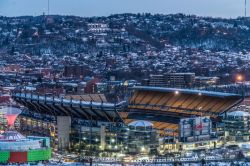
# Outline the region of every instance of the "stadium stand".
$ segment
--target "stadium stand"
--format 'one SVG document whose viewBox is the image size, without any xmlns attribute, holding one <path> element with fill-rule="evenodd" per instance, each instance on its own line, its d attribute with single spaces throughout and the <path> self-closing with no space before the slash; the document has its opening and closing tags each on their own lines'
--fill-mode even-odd
<svg viewBox="0 0 250 166">
<path fill-rule="evenodd" d="M 128 113 L 120 113 L 121 117 L 123 118 L 125 123 L 131 122 L 131 121 L 139 119 L 148 120 L 154 124 L 154 127 L 160 130 L 168 129 L 173 130 L 178 130 L 178 125 L 179 119 L 183 117 L 200 116 L 209 116 L 214 120 L 218 118 L 218 116 L 227 111 L 234 106 L 238 104 L 243 100 L 242 96 L 235 94 L 216 92 L 205 91 L 185 89 L 165 88 L 157 87 L 153 87 L 140 86 L 132 88 L 133 92 L 128 104 Z"/>
<path fill-rule="evenodd" d="M 241 96 L 233 94 L 214 92 L 191 90 L 180 89 L 149 87 L 134 87 L 135 92 L 129 101 L 129 109 L 150 111 L 161 111 L 177 113 L 183 113 L 189 115 L 196 115 L 211 116 L 216 117 L 230 108 L 237 103 L 242 100 Z"/>
<path fill-rule="evenodd" d="M 236 94 L 216 92 L 205 91 L 185 89 L 179 89 L 155 87 L 138 86 L 131 89 L 131 97 L 126 101 L 118 103 L 109 103 L 103 94 L 73 95 L 60 98 L 53 96 L 38 96 L 33 94 L 19 93 L 13 93 L 12 98 L 17 102 L 35 112 L 58 116 L 69 116 L 76 118 L 106 122 L 115 122 L 128 124 L 133 121 L 139 120 L 143 120 L 151 122 L 155 128 L 166 133 L 165 131 L 171 131 L 170 134 L 178 135 L 178 125 L 181 118 L 197 116 L 210 116 L 212 120 L 219 120 L 219 116 L 229 110 L 229 109 L 243 101 L 243 97 Z"/>
<path fill-rule="evenodd" d="M 107 100 L 104 94 L 88 94 L 84 95 L 68 95 L 63 98 L 68 99 L 79 100 L 86 101 L 101 102 L 107 102 Z"/>
</svg>

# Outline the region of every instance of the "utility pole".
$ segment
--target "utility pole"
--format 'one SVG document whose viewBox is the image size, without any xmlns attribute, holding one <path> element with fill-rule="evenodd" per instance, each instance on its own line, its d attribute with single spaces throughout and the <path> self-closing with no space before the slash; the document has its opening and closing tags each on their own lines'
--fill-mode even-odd
<svg viewBox="0 0 250 166">
<path fill-rule="evenodd" d="M 48 12 L 47 10 L 47 15 L 51 14 L 50 13 L 50 0 L 48 0 L 47 6 L 48 4 L 47 8 Z"/>
<path fill-rule="evenodd" d="M 247 15 L 247 0 L 245 0 L 245 18 Z"/>
</svg>

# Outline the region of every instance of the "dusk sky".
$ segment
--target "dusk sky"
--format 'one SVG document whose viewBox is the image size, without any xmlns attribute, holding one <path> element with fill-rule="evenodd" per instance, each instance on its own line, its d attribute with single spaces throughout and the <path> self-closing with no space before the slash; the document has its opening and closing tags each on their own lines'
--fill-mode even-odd
<svg viewBox="0 0 250 166">
<path fill-rule="evenodd" d="M 233 18 L 244 15 L 244 0 L 50 0 L 50 14 L 72 15 L 83 16 L 107 16 L 111 14 L 124 13 L 139 13 L 145 12 L 167 14 L 178 13 L 193 14 L 203 16 L 207 16 Z M 47 0 L 0 0 L 0 15 L 9 16 L 32 15 L 40 15 L 44 12 L 47 13 Z M 249 16 L 250 14 L 250 0 L 249 1 L 248 5 L 249 7 Z"/>
</svg>

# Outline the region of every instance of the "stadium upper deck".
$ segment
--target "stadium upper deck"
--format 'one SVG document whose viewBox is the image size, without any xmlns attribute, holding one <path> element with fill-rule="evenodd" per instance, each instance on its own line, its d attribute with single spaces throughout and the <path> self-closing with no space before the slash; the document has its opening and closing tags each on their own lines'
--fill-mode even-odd
<svg viewBox="0 0 250 166">
<path fill-rule="evenodd" d="M 145 113 L 150 112 L 161 113 L 179 117 L 180 115 L 185 116 L 190 116 L 194 115 L 203 116 L 210 116 L 214 118 L 218 117 L 219 115 L 228 110 L 228 109 L 242 101 L 242 96 L 234 94 L 217 92 L 202 91 L 198 90 L 182 89 L 169 88 L 147 87 L 133 87 L 134 91 L 135 91 L 133 95 L 130 99 L 128 108 L 135 111 L 143 110 Z"/>
<path fill-rule="evenodd" d="M 128 108 L 129 111 L 125 113 L 120 113 L 125 122 L 128 123 L 134 120 L 140 119 L 147 120 L 151 121 L 154 125 L 155 128 L 162 130 L 167 128 L 175 131 L 178 129 L 178 125 L 180 118 L 184 117 L 199 116 L 209 116 L 213 119 L 217 119 L 219 115 L 227 111 L 234 106 L 238 104 L 243 100 L 242 96 L 236 94 L 206 91 L 185 89 L 165 88 L 158 87 L 154 87 L 139 86 L 131 89 L 134 91 L 129 101 Z"/>
<path fill-rule="evenodd" d="M 161 130 L 171 129 L 178 135 L 178 125 L 180 118 L 196 116 L 209 116 L 214 120 L 218 118 L 218 116 L 227 111 L 234 106 L 238 104 L 243 100 L 242 96 L 236 94 L 216 92 L 205 91 L 185 89 L 164 88 L 139 86 L 132 88 L 133 93 L 131 97 L 128 101 L 121 102 L 116 104 L 98 101 L 101 96 L 97 96 L 98 100 L 96 102 L 92 94 L 92 101 L 85 101 L 79 98 L 61 98 L 32 95 L 33 94 L 13 93 L 12 97 L 18 102 L 22 104 L 31 110 L 37 112 L 54 115 L 58 115 L 71 116 L 75 118 L 80 118 L 90 120 L 117 122 L 124 122 L 127 124 L 135 120 L 146 120 L 151 122 L 154 124 L 154 128 Z"/>
<path fill-rule="evenodd" d="M 95 98 L 92 98 L 92 101 L 86 101 L 82 99 L 76 99 L 60 98 L 53 96 L 41 96 L 32 94 L 20 93 L 13 93 L 12 96 L 14 100 L 21 104 L 25 106 L 29 109 L 35 112 L 51 115 L 58 116 L 70 116 L 76 118 L 91 120 L 104 121 L 109 121 L 113 122 L 122 121 L 118 112 L 119 109 L 122 109 L 123 105 L 124 105 L 123 102 L 117 104 L 104 102 L 95 101 Z"/>
</svg>

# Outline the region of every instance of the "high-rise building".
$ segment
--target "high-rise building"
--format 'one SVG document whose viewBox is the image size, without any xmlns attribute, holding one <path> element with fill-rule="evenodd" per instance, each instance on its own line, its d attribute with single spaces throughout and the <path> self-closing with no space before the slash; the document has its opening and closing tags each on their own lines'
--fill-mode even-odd
<svg viewBox="0 0 250 166">
<path fill-rule="evenodd" d="M 149 86 L 164 87 L 166 86 L 165 77 L 164 75 L 150 75 L 149 84 Z"/>
<path fill-rule="evenodd" d="M 218 83 L 219 79 L 219 77 L 205 77 L 197 76 L 199 77 L 195 77 L 195 86 L 198 87 L 204 87 L 208 86 L 215 85 Z"/>
<path fill-rule="evenodd" d="M 63 75 L 66 77 L 82 78 L 86 76 L 88 74 L 89 74 L 90 71 L 89 71 L 88 67 L 81 65 L 67 65 L 69 66 L 65 66 Z"/>
<path fill-rule="evenodd" d="M 166 74 L 165 75 L 166 85 L 169 87 L 186 88 L 188 88 L 192 87 L 195 81 L 195 73 L 168 73 Z"/>
<path fill-rule="evenodd" d="M 237 110 L 227 114 L 223 119 L 225 134 L 226 139 L 232 141 L 249 141 L 250 139 L 250 133 L 249 135 L 250 127 L 250 115 L 249 113 L 244 111 Z"/>
<path fill-rule="evenodd" d="M 94 33 L 102 33 L 106 32 L 110 30 L 108 24 L 102 23 L 89 23 L 88 26 L 88 31 Z"/>
<path fill-rule="evenodd" d="M 195 82 L 195 73 L 165 73 L 167 74 L 157 75 L 150 75 L 149 84 L 149 86 L 163 87 L 167 87 L 184 88 L 189 88 L 193 86 Z"/>
</svg>

